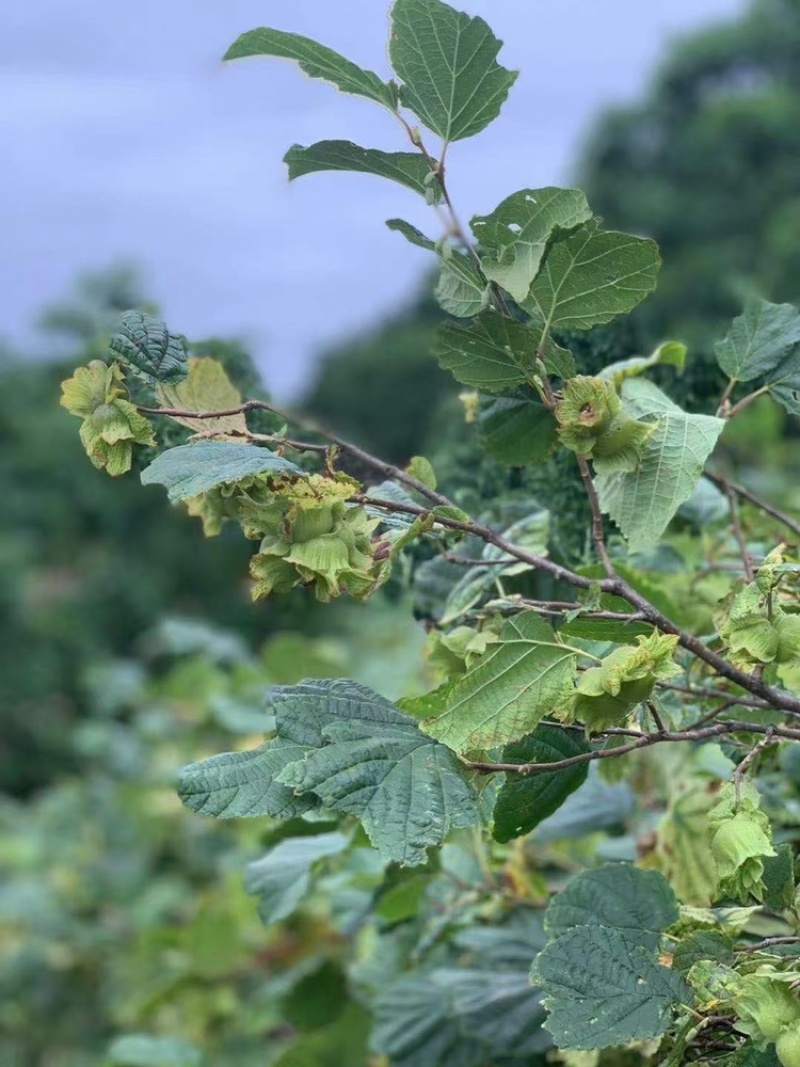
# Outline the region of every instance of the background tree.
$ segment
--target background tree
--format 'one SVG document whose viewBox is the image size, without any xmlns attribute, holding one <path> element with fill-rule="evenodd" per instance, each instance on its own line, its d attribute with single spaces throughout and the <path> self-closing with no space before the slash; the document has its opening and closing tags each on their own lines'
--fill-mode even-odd
<svg viewBox="0 0 800 1067">
<path fill-rule="evenodd" d="M 609 112 L 597 125 L 578 168 L 582 185 L 608 225 L 629 228 L 657 239 L 665 262 L 657 294 L 636 313 L 652 339 L 661 339 L 679 326 L 685 339 L 707 343 L 714 331 L 736 312 L 742 300 L 738 285 L 754 285 L 773 301 L 794 300 L 800 291 L 800 5 L 797 0 L 757 0 L 741 18 L 676 40 L 641 103 Z"/>
</svg>

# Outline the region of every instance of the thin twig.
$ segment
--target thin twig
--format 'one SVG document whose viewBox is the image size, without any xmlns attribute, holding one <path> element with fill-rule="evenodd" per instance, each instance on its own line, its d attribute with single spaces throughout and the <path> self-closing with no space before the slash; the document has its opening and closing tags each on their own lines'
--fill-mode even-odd
<svg viewBox="0 0 800 1067">
<path fill-rule="evenodd" d="M 779 522 L 800 537 L 800 522 L 740 484 L 734 482 L 722 476 L 706 470 L 703 476 L 709 481 L 724 492 L 728 484 L 736 495 L 747 501 Z"/>
<path fill-rule="evenodd" d="M 712 725 L 701 729 L 651 733 L 645 734 L 625 745 L 611 749 L 601 749 L 552 762 L 520 764 L 465 761 L 470 769 L 483 773 L 513 773 L 526 776 L 563 770 L 582 764 L 610 758 L 617 758 L 635 751 L 661 743 L 673 743 L 705 740 L 709 738 L 741 733 L 766 734 L 796 741 L 800 741 L 800 730 L 783 727 L 772 727 L 743 722 L 726 722 Z"/>
<path fill-rule="evenodd" d="M 772 947 L 783 945 L 800 944 L 800 936 L 780 936 L 767 938 L 754 945 L 738 946 L 735 949 L 736 952 L 749 953 L 759 952 Z"/>
<path fill-rule="evenodd" d="M 602 513 L 589 466 L 585 458 L 581 456 L 576 456 L 582 480 L 589 500 L 592 517 L 592 534 L 596 552 L 608 577 L 614 579 L 618 577 L 607 550 L 605 542 Z"/>
<path fill-rule="evenodd" d="M 776 731 L 776 727 L 772 726 L 767 726 L 764 737 L 759 741 L 742 761 L 736 767 L 733 774 L 733 780 L 735 789 L 736 803 L 737 807 L 739 806 L 741 787 L 744 776 L 763 751 L 772 744 Z"/>
<path fill-rule="evenodd" d="M 643 619 L 664 632 L 677 636 L 681 646 L 711 667 L 718 674 L 764 700 L 772 707 L 800 717 L 800 699 L 766 684 L 763 680 L 736 667 L 708 647 L 703 641 L 676 625 L 627 582 L 618 577 L 596 582 L 550 560 L 518 546 L 488 526 L 471 520 L 463 521 L 436 515 L 437 525 L 474 535 L 513 557 L 551 575 L 554 579 L 584 590 L 598 585 L 601 591 L 622 597 L 642 615 Z M 178 416 L 211 418 L 243 413 L 253 410 L 267 410 L 288 422 L 294 422 L 322 435 L 361 462 L 391 479 L 398 481 L 417 492 L 437 506 L 460 510 L 452 501 L 401 469 L 376 457 L 327 430 L 321 429 L 308 420 L 298 420 L 263 400 L 249 400 L 235 408 L 222 411 L 197 413 L 178 412 Z M 415 505 L 407 505 L 360 495 L 352 498 L 358 502 L 371 504 L 389 511 L 425 516 L 431 510 Z M 177 409 L 157 409 L 139 408 L 145 414 L 169 414 Z"/>
<path fill-rule="evenodd" d="M 748 583 L 754 582 L 754 575 L 753 560 L 748 551 L 746 539 L 743 533 L 740 521 L 735 491 L 729 481 L 725 480 L 725 490 L 729 505 L 732 530 L 737 543 Z"/>
</svg>

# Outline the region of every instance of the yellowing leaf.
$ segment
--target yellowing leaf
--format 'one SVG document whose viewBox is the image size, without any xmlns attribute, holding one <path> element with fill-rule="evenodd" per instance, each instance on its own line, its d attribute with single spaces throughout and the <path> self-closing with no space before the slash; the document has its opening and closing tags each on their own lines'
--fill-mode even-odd
<svg viewBox="0 0 800 1067">
<path fill-rule="evenodd" d="M 178 383 L 160 382 L 157 388 L 157 396 L 160 404 L 164 407 L 187 412 L 198 413 L 227 410 L 240 406 L 242 402 L 241 395 L 228 377 L 223 366 L 217 360 L 207 357 L 189 359 L 187 377 Z M 196 419 L 174 416 L 175 421 L 199 433 L 246 432 L 247 426 L 244 413 L 212 419 Z"/>
</svg>

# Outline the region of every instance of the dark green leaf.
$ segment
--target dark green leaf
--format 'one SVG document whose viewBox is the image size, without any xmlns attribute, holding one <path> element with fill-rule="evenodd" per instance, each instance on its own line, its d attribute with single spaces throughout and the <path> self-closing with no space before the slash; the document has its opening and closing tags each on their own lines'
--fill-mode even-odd
<svg viewBox="0 0 800 1067">
<path fill-rule="evenodd" d="M 654 954 L 621 929 L 593 925 L 573 927 L 550 943 L 536 959 L 532 977 L 543 989 L 549 1014 L 545 1026 L 552 1034 L 559 1048 L 584 1050 L 603 1048 L 656 1038 L 669 1027 L 672 1008 L 692 1001 L 692 993 L 679 975 L 658 963 Z"/>
<path fill-rule="evenodd" d="M 199 495 L 224 484 L 237 482 L 252 475 L 268 474 L 278 476 L 289 474 L 304 475 L 301 468 L 263 447 L 224 441 L 205 440 L 169 449 L 162 453 L 141 474 L 142 484 L 162 484 L 167 490 L 169 499 L 173 503 Z"/>
<path fill-rule="evenodd" d="M 120 331 L 112 336 L 109 342 L 110 349 L 117 358 L 137 369 L 144 376 L 154 382 L 174 382 L 184 379 L 188 372 L 188 363 L 186 342 L 182 336 L 170 334 L 165 323 L 148 314 L 137 311 L 128 311 L 121 316 Z"/>
<path fill-rule="evenodd" d="M 629 864 L 615 863 L 590 870 L 575 876 L 550 904 L 545 917 L 545 927 L 551 936 L 556 937 L 575 927 L 597 925 L 622 930 L 628 939 L 653 950 L 657 948 L 661 933 L 679 918 L 678 904 L 668 881 L 658 871 L 643 871 Z"/>
<path fill-rule="evenodd" d="M 479 422 L 482 443 L 488 454 L 499 462 L 515 466 L 525 466 L 545 459 L 557 441 L 557 427 L 553 415 L 540 402 L 507 398 L 499 398 L 480 413 Z"/>
<path fill-rule="evenodd" d="M 461 252 L 450 250 L 447 256 L 442 258 L 442 266 L 440 278 L 434 294 L 443 310 L 458 318 L 471 318 L 477 315 L 484 309 L 487 286 L 469 257 Z"/>
<path fill-rule="evenodd" d="M 548 248 L 540 271 L 523 306 L 549 329 L 586 329 L 609 322 L 618 315 L 630 311 L 655 289 L 661 259 L 655 242 L 620 233 L 599 231 L 595 224 L 587 224 L 573 231 L 555 238 Z"/>
<path fill-rule="evenodd" d="M 470 826 L 478 820 L 477 800 L 451 752 L 422 734 L 415 720 L 366 687 L 345 680 L 310 682 L 283 691 L 275 704 L 279 731 L 285 737 L 291 720 L 292 739 L 313 744 L 321 732 L 325 746 L 307 753 L 305 759 L 284 768 L 279 781 L 301 793 L 314 792 L 327 807 L 360 817 L 370 839 L 386 858 L 407 865 L 423 864 L 427 847 L 440 844 L 452 828 Z"/>
<path fill-rule="evenodd" d="M 368 173 L 394 181 L 425 197 L 430 186 L 438 201 L 440 186 L 435 182 L 429 186 L 425 179 L 431 174 L 431 167 L 424 157 L 418 153 L 402 152 L 386 152 L 375 149 L 366 149 L 348 141 L 340 140 L 320 141 L 308 147 L 293 145 L 283 158 L 288 167 L 290 180 L 312 173 L 324 171 L 342 171 Z"/>
<path fill-rule="evenodd" d="M 694 964 L 702 960 L 709 960 L 732 967 L 735 960 L 732 939 L 723 933 L 712 930 L 696 930 L 679 941 L 674 950 L 672 964 L 674 969 L 683 976 L 686 977 Z"/>
<path fill-rule="evenodd" d="M 538 274 L 548 242 L 554 233 L 573 229 L 580 224 L 588 222 L 592 215 L 584 195 L 581 191 L 549 187 L 537 190 L 527 189 L 513 194 L 505 200 L 489 216 L 475 216 L 470 224 L 480 247 L 484 274 L 503 288 L 520 304 L 527 298 L 532 284 Z"/>
<path fill-rule="evenodd" d="M 348 996 L 347 979 L 340 966 L 329 960 L 325 960 L 309 974 L 304 975 L 283 999 L 281 1005 L 281 1017 L 296 1030 L 303 1032 L 314 1031 L 332 1024 L 340 1017 L 347 1003 Z"/>
<path fill-rule="evenodd" d="M 794 857 L 791 845 L 785 843 L 776 847 L 774 856 L 765 858 L 763 862 L 764 867 L 762 881 L 764 888 L 764 904 L 770 907 L 781 910 L 792 907 L 795 894 Z"/>
<path fill-rule="evenodd" d="M 305 836 L 282 841 L 272 849 L 261 859 L 248 864 L 245 880 L 246 891 L 259 898 L 259 914 L 266 925 L 278 922 L 288 917 L 296 908 L 309 890 L 312 870 L 318 861 L 342 852 L 348 846 L 348 839 L 343 835 L 335 832 L 313 836 Z"/>
<path fill-rule="evenodd" d="M 586 779 L 588 772 L 588 762 L 563 770 L 525 776 L 509 774 L 496 799 L 494 810 L 494 836 L 497 841 L 505 842 L 528 833 L 544 819 L 553 814 L 561 805 Z M 537 763 L 554 762 L 590 752 L 590 747 L 579 732 L 541 724 L 532 735 L 505 747 L 501 759 L 503 763 Z"/>
<path fill-rule="evenodd" d="M 742 315 L 735 319 L 727 336 L 716 345 L 717 360 L 725 373 L 732 379 L 738 381 L 749 381 L 765 375 L 769 377 L 783 361 L 789 349 L 800 341 L 800 314 L 795 307 L 789 304 L 776 305 L 763 300 L 751 300 L 747 304 Z"/>
<path fill-rule="evenodd" d="M 267 28 L 259 28 L 242 34 L 229 49 L 224 58 L 230 60 L 253 56 L 268 56 L 296 61 L 304 72 L 311 78 L 324 80 L 332 84 L 342 92 L 367 98 L 384 106 L 394 112 L 396 108 L 396 93 L 392 86 L 382 81 L 375 73 L 362 69 L 335 51 L 309 38 L 295 34 Z"/>
<path fill-rule="evenodd" d="M 389 1056 L 394 1067 L 478 1067 L 491 1059 L 508 1057 L 523 1060 L 549 1048 L 549 1038 L 541 1030 L 544 1014 L 537 995 L 531 988 L 525 972 L 441 969 L 409 975 L 392 984 L 379 996 L 375 1006 L 375 1025 L 372 1042 L 375 1051 Z"/>
<path fill-rule="evenodd" d="M 447 141 L 455 141 L 477 134 L 496 118 L 517 76 L 497 63 L 496 58 L 502 45 L 482 19 L 471 17 L 438 0 L 394 0 L 389 52 L 393 68 L 402 81 L 400 96 L 401 103 L 414 112 L 427 127 Z"/>
<path fill-rule="evenodd" d="M 183 803 L 193 811 L 221 818 L 268 815 L 278 818 L 286 818 L 303 813 L 317 804 L 315 797 L 302 797 L 277 781 L 277 774 L 285 767 L 303 757 L 305 749 L 278 737 L 254 750 L 221 754 L 187 766 L 180 772 L 178 792 Z"/>
<path fill-rule="evenodd" d="M 411 224 L 402 219 L 396 218 L 387 220 L 386 224 L 389 229 L 402 235 L 412 244 L 429 251 L 434 251 L 436 247 L 436 243 Z"/>
<path fill-rule="evenodd" d="M 367 1063 L 367 1047 L 370 1018 L 366 1010 L 359 1005 L 351 1001 L 331 1025 L 303 1034 L 284 1052 L 276 1059 L 270 1061 L 270 1067 L 342 1067 Z"/>
</svg>

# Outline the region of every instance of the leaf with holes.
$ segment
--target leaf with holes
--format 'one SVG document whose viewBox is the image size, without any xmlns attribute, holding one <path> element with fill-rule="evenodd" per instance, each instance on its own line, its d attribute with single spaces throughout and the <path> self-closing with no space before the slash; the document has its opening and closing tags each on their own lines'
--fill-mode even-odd
<svg viewBox="0 0 800 1067">
<path fill-rule="evenodd" d="M 536 959 L 531 979 L 541 986 L 549 1014 L 545 1025 L 561 1049 L 593 1050 L 653 1039 L 663 1034 L 670 1024 L 674 1008 L 692 1001 L 691 990 L 677 973 L 659 964 L 654 954 L 622 930 L 598 925 L 574 927 L 550 943 Z"/>
<path fill-rule="evenodd" d="M 121 316 L 119 332 L 110 337 L 109 346 L 114 356 L 139 371 L 144 377 L 152 382 L 175 382 L 184 378 L 188 372 L 186 340 L 181 336 L 171 334 L 164 323 L 148 314 L 137 311 L 128 311 Z"/>
<path fill-rule="evenodd" d="M 469 672 L 455 684 L 449 696 L 448 706 L 443 714 L 422 724 L 424 731 L 460 753 L 481 750 L 516 740 L 535 729 L 543 717 L 563 706 L 571 691 L 576 667 L 574 651 L 560 644 L 551 627 L 534 611 L 527 611 L 506 622 L 501 630 L 498 643 L 492 645 Z"/>
<path fill-rule="evenodd" d="M 481 131 L 496 118 L 517 75 L 498 64 L 496 58 L 503 44 L 493 34 L 484 20 L 455 10 L 440 0 L 395 0 L 392 10 L 389 53 L 392 66 L 403 83 L 400 90 L 400 102 L 415 113 L 428 128 L 448 142 L 469 137 Z"/>
<path fill-rule="evenodd" d="M 421 154 L 406 152 L 387 152 L 374 149 L 366 149 L 351 142 L 342 140 L 329 140 L 316 143 L 308 147 L 294 145 L 286 153 L 284 160 L 288 167 L 290 181 L 312 173 L 327 171 L 339 171 L 367 173 L 396 182 L 425 197 L 429 189 L 433 191 L 435 203 L 440 199 L 440 185 L 436 182 L 430 182 L 431 166 Z"/>
<path fill-rule="evenodd" d="M 577 190 L 548 187 L 536 190 L 526 189 L 513 194 L 505 200 L 488 216 L 475 216 L 470 223 L 480 247 L 483 272 L 488 278 L 501 286 L 520 304 L 525 300 L 538 273 L 549 241 L 556 232 L 568 231 L 590 220 L 592 215 L 584 194 Z"/>
<path fill-rule="evenodd" d="M 561 377 L 569 377 L 575 370 L 571 354 L 553 343 L 546 343 L 542 352 L 542 331 L 503 316 L 493 311 L 487 311 L 470 324 L 446 323 L 439 327 L 435 335 L 433 351 L 441 367 L 451 372 L 460 383 L 487 393 L 502 394 L 529 383 L 537 373 L 536 362 L 541 352 L 546 371 Z"/>
<path fill-rule="evenodd" d="M 264 56 L 294 60 L 309 77 L 329 82 L 342 92 L 367 98 L 391 110 L 396 111 L 396 89 L 391 85 L 382 81 L 374 72 L 362 69 L 334 50 L 301 35 L 268 28 L 258 28 L 241 35 L 228 50 L 224 59 L 229 60 L 257 56 Z"/>
</svg>

